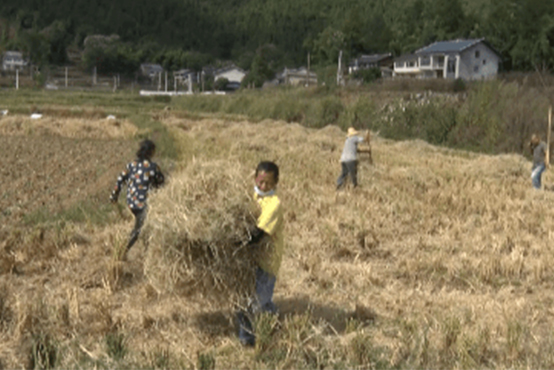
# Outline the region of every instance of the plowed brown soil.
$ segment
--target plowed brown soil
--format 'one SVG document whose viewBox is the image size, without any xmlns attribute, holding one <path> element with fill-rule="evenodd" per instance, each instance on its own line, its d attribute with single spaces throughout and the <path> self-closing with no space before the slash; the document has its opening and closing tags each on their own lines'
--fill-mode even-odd
<svg viewBox="0 0 554 370">
<path fill-rule="evenodd" d="M 54 212 L 59 211 L 90 197 L 104 196 L 107 200 L 112 183 L 125 164 L 132 156 L 136 146 L 132 141 L 123 139 L 105 140 L 70 138 L 52 135 L 44 136 L 0 136 L 0 145 L 3 155 L 4 165 L 0 166 L 0 187 L 1 191 L 0 206 L 2 222 L 12 222 L 20 220 L 22 216 L 44 208 Z"/>
</svg>

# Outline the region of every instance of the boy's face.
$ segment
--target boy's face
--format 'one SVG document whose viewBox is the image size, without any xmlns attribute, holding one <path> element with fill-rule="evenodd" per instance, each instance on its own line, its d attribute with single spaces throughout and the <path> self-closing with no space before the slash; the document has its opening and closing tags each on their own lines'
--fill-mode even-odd
<svg viewBox="0 0 554 370">
<path fill-rule="evenodd" d="M 259 171 L 256 176 L 255 181 L 256 184 L 259 189 L 263 192 L 268 192 L 272 190 L 276 187 L 276 182 L 275 177 L 273 172 Z"/>
</svg>

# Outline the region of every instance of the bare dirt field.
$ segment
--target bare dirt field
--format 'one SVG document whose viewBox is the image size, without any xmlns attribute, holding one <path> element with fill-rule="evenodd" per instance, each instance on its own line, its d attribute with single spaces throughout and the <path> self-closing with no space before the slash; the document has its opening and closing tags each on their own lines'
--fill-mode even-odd
<svg viewBox="0 0 554 370">
<path fill-rule="evenodd" d="M 40 210 L 51 212 L 58 212 L 90 197 L 105 197 L 118 171 L 123 169 L 125 158 L 131 157 L 134 144 L 124 140 L 73 139 L 54 135 L 30 135 L 26 136 L 14 135 L 12 136 L 0 136 L 0 142 L 5 162 L 10 164 L 0 169 L 0 185 L 2 192 L 0 203 L 3 221 L 7 222 L 14 221 L 24 215 Z"/>
</svg>

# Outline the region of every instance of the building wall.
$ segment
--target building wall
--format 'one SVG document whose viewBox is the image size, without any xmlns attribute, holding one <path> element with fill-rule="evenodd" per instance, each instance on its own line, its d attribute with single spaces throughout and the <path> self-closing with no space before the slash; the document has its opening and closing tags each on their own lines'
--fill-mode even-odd
<svg viewBox="0 0 554 370">
<path fill-rule="evenodd" d="M 245 73 L 242 72 L 238 70 L 231 70 L 217 75 L 215 79 L 216 80 L 222 78 L 226 78 L 228 81 L 233 82 L 238 82 L 238 83 L 242 82 L 243 78 L 245 77 Z"/>
<path fill-rule="evenodd" d="M 10 70 L 12 71 L 18 69 L 22 69 L 22 68 L 27 66 L 27 62 L 23 59 L 22 54 L 23 53 L 17 52 L 9 51 L 4 53 L 2 60 L 2 69 L 8 71 L 6 70 Z"/>
<path fill-rule="evenodd" d="M 492 50 L 483 43 L 480 43 L 464 51 L 461 55 L 459 77 L 466 80 L 471 80 L 488 79 L 496 77 L 498 71 L 500 59 Z"/>
</svg>

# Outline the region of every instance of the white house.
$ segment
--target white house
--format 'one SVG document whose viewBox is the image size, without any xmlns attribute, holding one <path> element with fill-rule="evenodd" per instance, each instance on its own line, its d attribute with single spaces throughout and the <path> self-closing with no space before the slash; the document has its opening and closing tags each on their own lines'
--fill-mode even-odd
<svg viewBox="0 0 554 370">
<path fill-rule="evenodd" d="M 473 39 L 444 41 L 436 42 L 418 50 L 413 54 L 404 55 L 395 59 L 394 64 L 393 76 L 412 76 L 418 78 L 439 78 L 473 80 L 494 78 L 497 75 L 501 58 L 491 45 L 486 42 L 484 38 L 479 39 Z"/>
<path fill-rule="evenodd" d="M 285 68 L 282 73 L 277 74 L 276 78 L 279 84 L 291 85 L 295 86 L 299 86 L 318 85 L 318 78 L 316 73 L 312 71 L 308 71 L 307 67 L 301 67 L 297 69 L 293 69 Z"/>
<path fill-rule="evenodd" d="M 28 61 L 23 58 L 23 53 L 16 51 L 6 51 L 3 56 L 2 63 L 2 70 L 7 71 L 20 70 L 28 65 Z"/>
<path fill-rule="evenodd" d="M 214 81 L 217 81 L 218 79 L 225 78 L 231 83 L 240 84 L 246 75 L 246 72 L 240 68 L 235 66 L 230 66 L 230 67 L 219 69 L 214 72 Z"/>
</svg>

